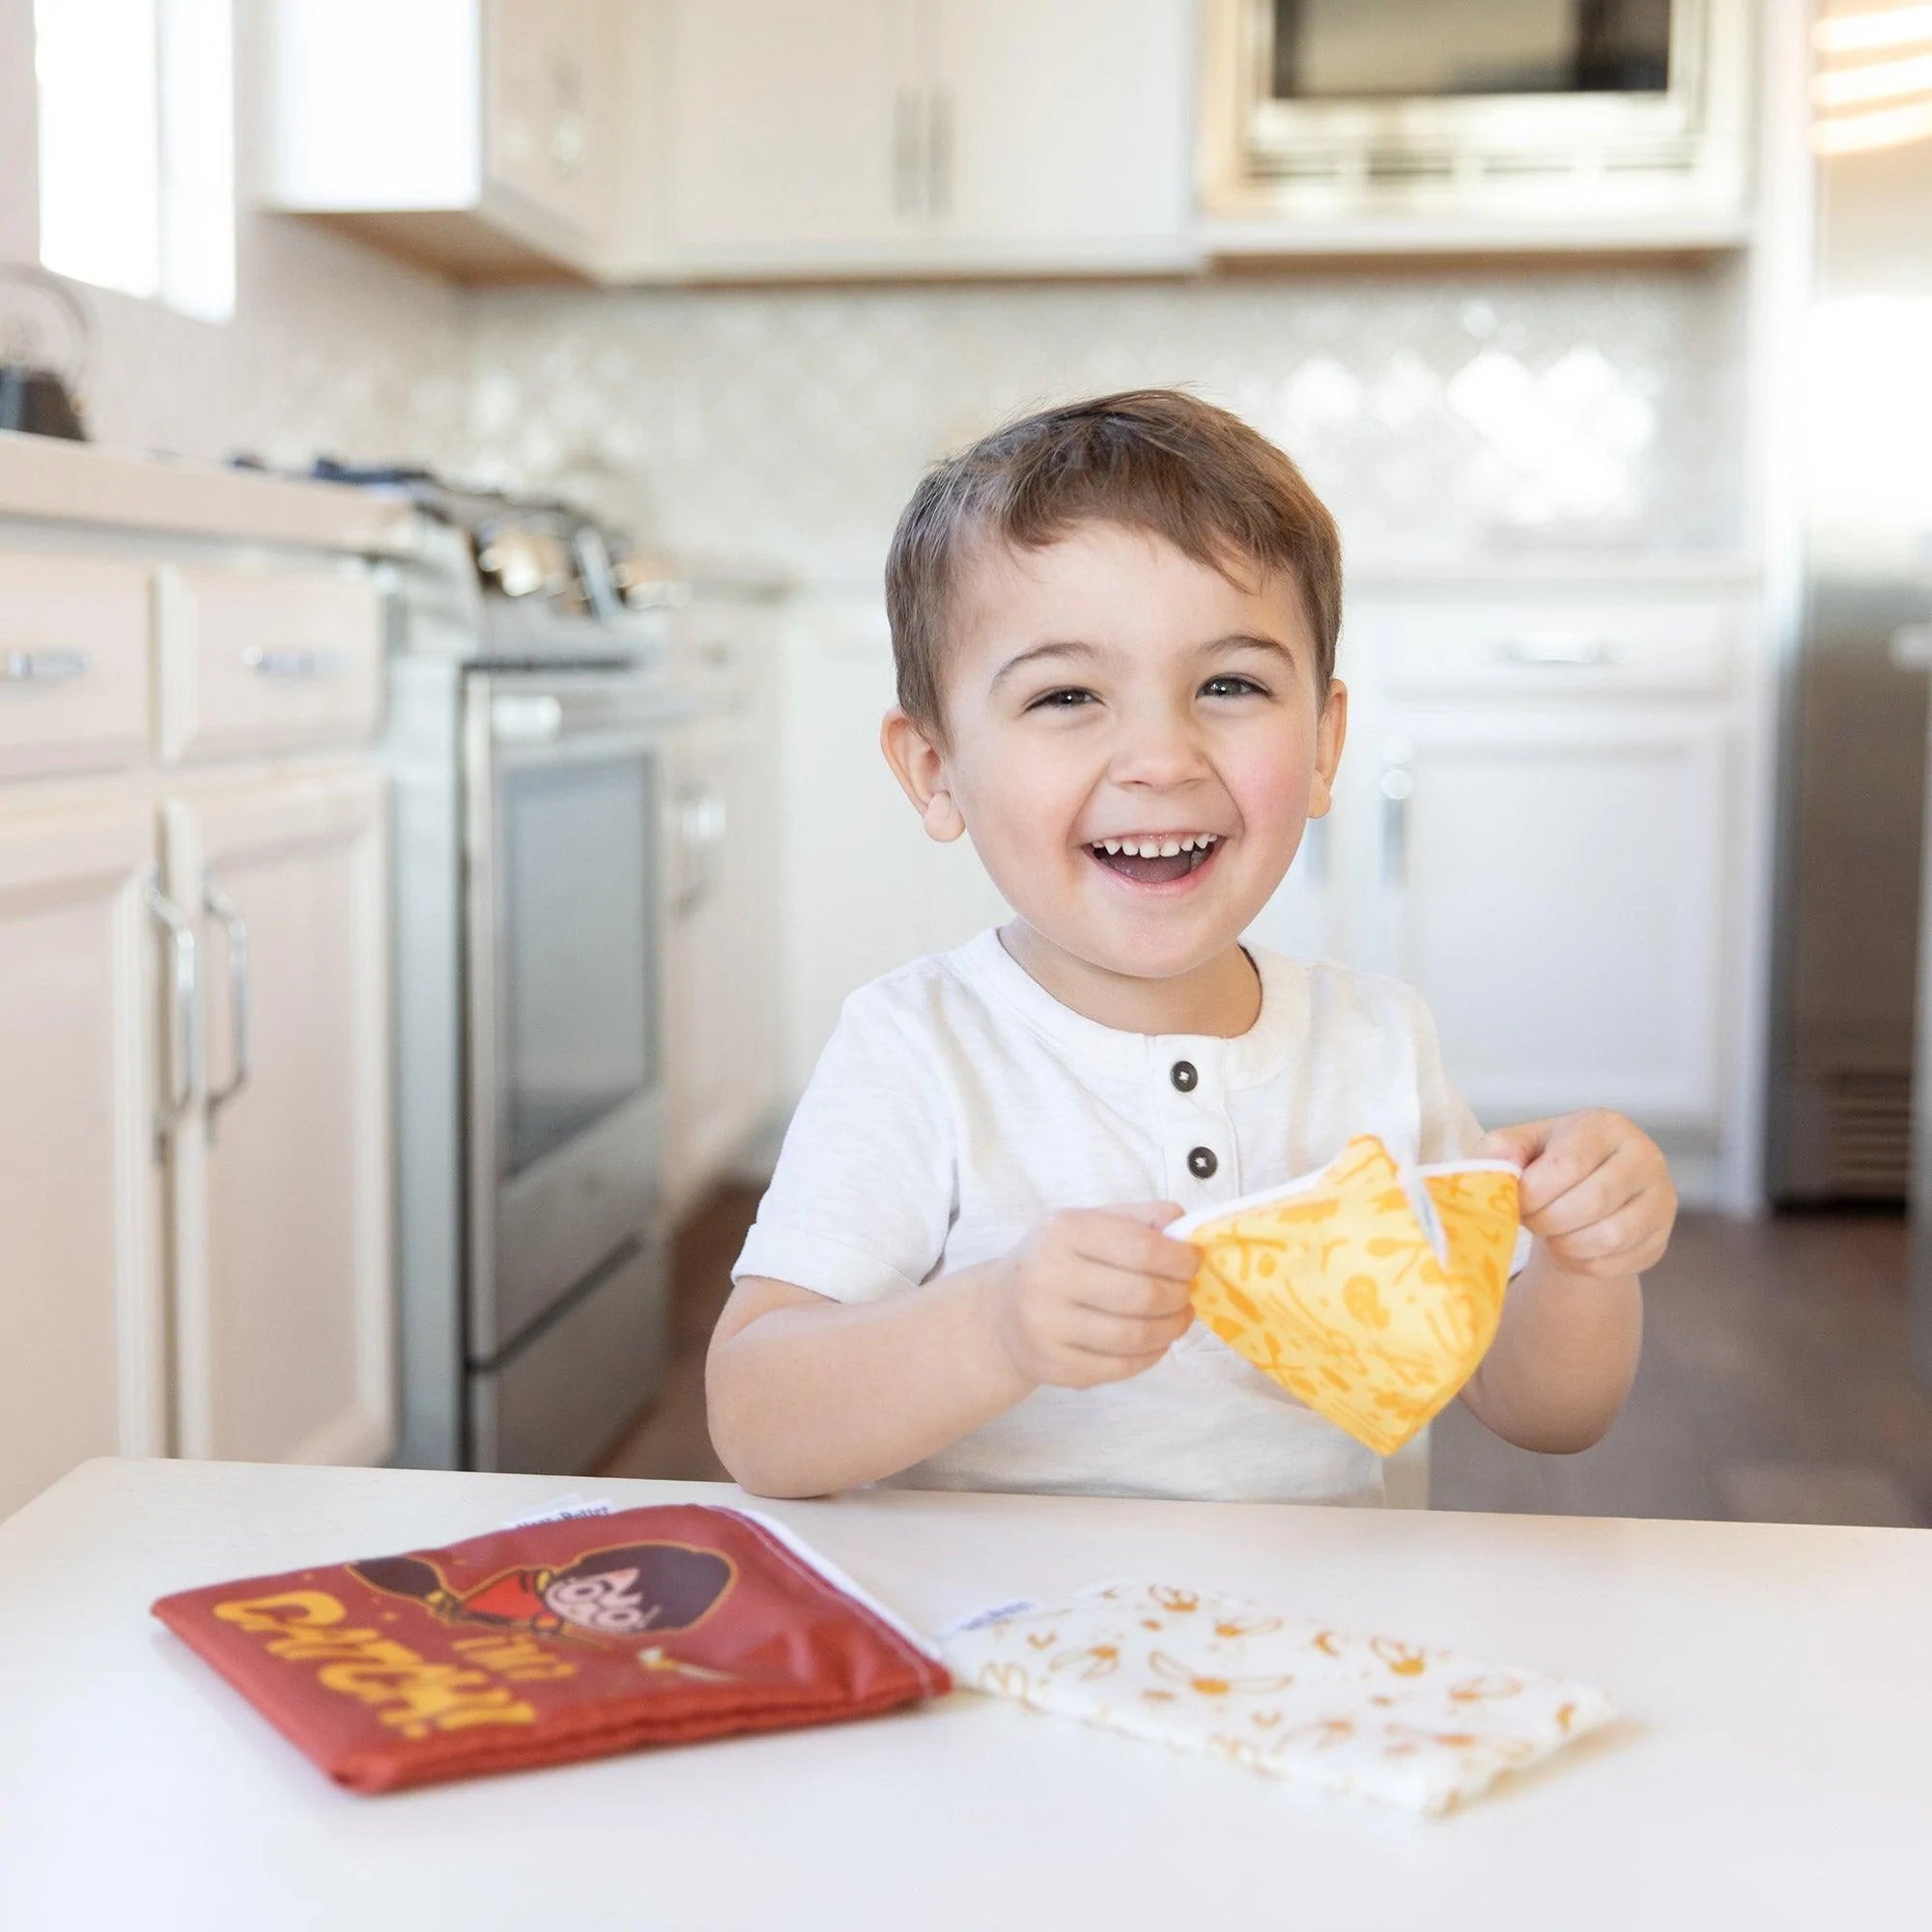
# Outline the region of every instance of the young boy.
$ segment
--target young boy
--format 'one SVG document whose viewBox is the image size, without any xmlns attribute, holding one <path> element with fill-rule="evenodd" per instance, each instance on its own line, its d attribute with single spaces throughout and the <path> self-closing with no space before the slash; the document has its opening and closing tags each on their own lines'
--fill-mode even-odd
<svg viewBox="0 0 1932 1932">
<path fill-rule="evenodd" d="M 713 1441 L 740 1484 L 763 1494 L 806 1496 L 867 1483 L 1240 1500 L 1378 1502 L 1379 1460 L 1189 1320 L 1193 1249 L 1158 1232 L 1178 1215 L 1311 1172 L 1365 1128 L 1423 1162 L 1479 1154 L 1518 1161 L 1531 1256 L 1513 1282 L 1496 1342 L 1461 1398 L 1491 1430 L 1524 1448 L 1570 1452 L 1599 1439 L 1624 1403 L 1639 1353 L 1640 1272 L 1663 1254 L 1676 1202 L 1659 1149 L 1623 1117 L 1588 1112 L 1483 1133 L 1447 1080 L 1427 1009 L 1399 982 L 1239 943 L 1293 860 L 1308 818 L 1326 812 L 1347 726 L 1347 690 L 1333 675 L 1342 593 L 1334 523 L 1287 457 L 1230 414 L 1180 393 L 1147 390 L 1055 409 L 1011 424 L 927 473 L 899 522 L 886 571 L 899 701 L 883 723 L 884 754 L 933 839 L 968 834 L 1015 918 L 947 953 L 916 960 L 851 994 L 798 1109 L 710 1348 L 708 1386 Z"/>
</svg>

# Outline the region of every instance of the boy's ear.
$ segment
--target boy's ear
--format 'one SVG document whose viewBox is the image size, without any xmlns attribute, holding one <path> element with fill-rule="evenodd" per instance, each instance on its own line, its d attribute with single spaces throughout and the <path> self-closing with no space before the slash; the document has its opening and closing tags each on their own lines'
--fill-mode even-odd
<svg viewBox="0 0 1932 1932">
<path fill-rule="evenodd" d="M 924 730 L 903 710 L 895 706 L 886 711 L 881 729 L 881 748 L 898 782 L 920 814 L 928 837 L 943 843 L 955 839 L 965 831 L 965 822 L 947 782 L 943 753 Z"/>
<path fill-rule="evenodd" d="M 1338 679 L 1331 679 L 1326 701 L 1319 718 L 1315 765 L 1311 775 L 1308 815 L 1315 818 L 1325 815 L 1332 806 L 1332 788 L 1347 734 L 1348 695 L 1346 686 Z"/>
</svg>

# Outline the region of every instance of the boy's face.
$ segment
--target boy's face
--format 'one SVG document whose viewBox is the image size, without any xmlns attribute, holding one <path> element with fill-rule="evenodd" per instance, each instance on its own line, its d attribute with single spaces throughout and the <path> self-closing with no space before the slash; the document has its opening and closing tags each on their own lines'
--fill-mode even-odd
<svg viewBox="0 0 1932 1932">
<path fill-rule="evenodd" d="M 1325 812 L 1346 724 L 1346 693 L 1334 683 L 1322 704 L 1316 645 L 1293 582 L 1270 577 L 1246 589 L 1151 533 L 1095 522 L 1035 553 L 987 547 L 960 573 L 941 682 L 947 744 L 936 746 L 897 712 L 886 721 L 886 752 L 935 838 L 969 831 L 989 874 L 1014 911 L 1052 946 L 1102 971 L 1150 980 L 1183 976 L 1224 953 L 1275 890 L 1295 854 L 1308 817 Z M 1161 848 L 1156 858 L 1107 852 L 1110 841 Z"/>
</svg>

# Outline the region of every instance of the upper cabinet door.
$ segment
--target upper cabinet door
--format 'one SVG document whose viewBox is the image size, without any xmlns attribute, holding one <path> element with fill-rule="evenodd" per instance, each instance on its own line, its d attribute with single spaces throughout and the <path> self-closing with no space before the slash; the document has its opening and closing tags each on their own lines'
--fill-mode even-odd
<svg viewBox="0 0 1932 1932">
<path fill-rule="evenodd" d="M 915 70 L 916 0 L 678 0 L 668 21 L 668 249 L 682 273 L 854 270 L 903 255 L 923 207 L 919 76 Z"/>
<path fill-rule="evenodd" d="M 154 843 L 152 813 L 137 801 L 0 814 L 0 1518 L 89 1457 L 165 1452 L 164 1326 L 159 1256 L 159 1194 L 154 1155 L 157 992 L 149 897 Z"/>
<path fill-rule="evenodd" d="M 617 26 L 610 0 L 487 0 L 484 36 L 485 163 L 492 185 L 516 196 L 538 214 L 563 220 L 586 237 L 597 236 L 612 217 L 617 139 Z"/>
<path fill-rule="evenodd" d="M 176 898 L 194 907 L 204 985 L 203 1105 L 175 1133 L 172 1154 L 177 1234 L 176 1338 L 180 1452 L 188 1455 L 260 1461 L 367 1463 L 383 1460 L 393 1444 L 387 960 L 384 812 L 381 779 L 359 767 L 286 781 L 203 787 L 167 803 L 167 870 Z"/>
<path fill-rule="evenodd" d="M 927 192 L 937 239 L 960 266 L 1074 269 L 1180 266 L 1186 258 L 1191 197 L 1190 107 L 1193 85 L 1193 8 L 1175 0 L 930 0 L 931 49 L 926 112 Z"/>
</svg>

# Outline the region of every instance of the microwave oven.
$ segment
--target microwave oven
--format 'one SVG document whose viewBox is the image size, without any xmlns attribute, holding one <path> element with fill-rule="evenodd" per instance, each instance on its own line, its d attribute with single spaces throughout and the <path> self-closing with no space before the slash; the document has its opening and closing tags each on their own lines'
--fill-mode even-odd
<svg viewBox="0 0 1932 1932">
<path fill-rule="evenodd" d="M 1623 226 L 1721 241 L 1744 219 L 1751 52 L 1749 0 L 1206 0 L 1202 201 L 1210 228 L 1270 223 L 1319 245 L 1324 225 L 1355 238 L 1384 223 L 1424 246 L 1433 231 L 1452 243 L 1459 225 L 1506 235 L 1514 222 L 1586 243 Z"/>
</svg>

